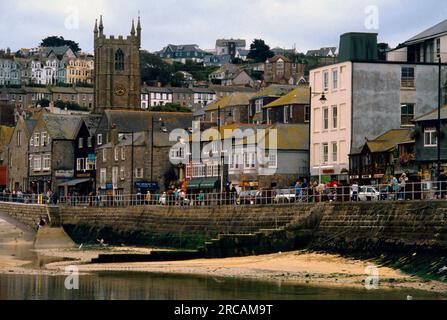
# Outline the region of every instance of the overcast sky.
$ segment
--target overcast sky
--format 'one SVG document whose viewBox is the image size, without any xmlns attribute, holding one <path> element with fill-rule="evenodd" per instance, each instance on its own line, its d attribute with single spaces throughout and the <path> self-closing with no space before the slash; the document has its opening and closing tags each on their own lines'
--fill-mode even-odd
<svg viewBox="0 0 447 320">
<path fill-rule="evenodd" d="M 152 51 L 159 50 L 168 43 L 177 44 L 197 44 L 204 49 L 214 48 L 216 38 L 247 38 L 248 45 L 254 38 L 263 38 L 272 48 L 276 46 L 290 48 L 294 46 L 301 52 L 326 46 L 338 46 L 340 34 L 351 31 L 379 33 L 379 41 L 395 46 L 427 28 L 447 19 L 447 5 L 442 0 L 270 0 L 77 0 L 0 0 L 3 4 L 0 13 L 0 48 L 9 47 L 13 50 L 37 46 L 42 38 L 51 35 L 60 35 L 80 43 L 81 48 L 91 53 L 93 45 L 93 29 L 95 18 L 104 15 L 105 34 L 127 35 L 130 31 L 132 17 L 137 17 L 140 10 L 143 30 L 142 48 Z M 379 10 L 376 17 L 374 7 Z"/>
</svg>

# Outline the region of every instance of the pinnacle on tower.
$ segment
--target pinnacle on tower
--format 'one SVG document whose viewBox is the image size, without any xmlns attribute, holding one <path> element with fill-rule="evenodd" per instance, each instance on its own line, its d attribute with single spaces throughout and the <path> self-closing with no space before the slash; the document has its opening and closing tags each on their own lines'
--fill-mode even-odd
<svg viewBox="0 0 447 320">
<path fill-rule="evenodd" d="M 135 29 L 134 23 L 134 19 L 132 19 L 132 23 L 131 34 L 133 36 L 136 34 Z"/>
<path fill-rule="evenodd" d="M 102 16 L 101 14 L 100 19 L 99 29 L 101 36 L 103 33 L 103 31 L 104 29 Z"/>
</svg>

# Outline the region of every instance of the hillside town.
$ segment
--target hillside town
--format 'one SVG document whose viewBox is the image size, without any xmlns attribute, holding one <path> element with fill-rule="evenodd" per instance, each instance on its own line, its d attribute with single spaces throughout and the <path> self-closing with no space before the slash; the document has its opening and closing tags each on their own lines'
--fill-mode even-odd
<svg viewBox="0 0 447 320">
<path fill-rule="evenodd" d="M 202 49 L 196 44 L 168 44 L 158 52 L 150 53 L 141 48 L 143 28 L 139 19 L 130 26 L 130 34 L 125 36 L 106 35 L 107 24 L 102 15 L 93 26 L 94 53 L 75 51 L 73 46 L 42 46 L 14 51 L 8 48 L 0 51 L 0 188 L 2 197 L 24 201 L 25 196 L 56 199 L 105 196 L 117 198 L 134 195 L 186 194 L 183 197 L 226 192 L 241 194 L 253 191 L 319 187 L 323 185 L 356 186 L 386 185 L 403 176 L 406 183 L 438 182 L 447 172 L 447 76 L 447 20 L 402 41 L 398 47 L 380 50 L 380 33 L 348 32 L 333 40 L 338 46 L 320 48 L 301 55 L 295 48 L 271 48 L 258 38 L 249 47 L 245 39 L 217 39 L 214 50 Z M 198 159 L 190 152 L 190 141 L 179 143 L 170 136 L 176 128 L 191 134 L 213 129 L 220 133 L 217 139 L 203 139 L 200 145 L 200 154 L 211 152 L 212 156 Z M 150 77 L 148 58 L 170 71 L 166 80 L 159 74 Z M 252 131 L 254 143 L 246 137 L 238 142 L 228 133 L 238 129 Z M 274 130 L 277 140 L 274 147 L 270 135 Z M 213 144 L 212 151 L 205 148 L 208 141 Z M 220 145 L 231 145 L 230 151 Z"/>
</svg>

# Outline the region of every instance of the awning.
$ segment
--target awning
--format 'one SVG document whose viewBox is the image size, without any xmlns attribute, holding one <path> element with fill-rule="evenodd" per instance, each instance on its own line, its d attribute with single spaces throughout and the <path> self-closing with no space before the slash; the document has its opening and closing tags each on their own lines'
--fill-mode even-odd
<svg viewBox="0 0 447 320">
<path fill-rule="evenodd" d="M 76 186 L 80 184 L 87 183 L 85 182 L 89 182 L 92 180 L 89 178 L 87 179 L 77 179 L 69 181 L 63 184 L 65 186 Z"/>
<path fill-rule="evenodd" d="M 200 188 L 200 184 L 202 181 L 202 179 L 193 179 L 189 181 L 187 185 L 187 190 L 195 190 Z"/>
<path fill-rule="evenodd" d="M 202 180 L 200 184 L 200 188 L 208 189 L 212 189 L 216 188 L 219 181 L 219 178 L 217 177 L 214 177 L 210 178 L 206 178 L 202 179 Z"/>
</svg>

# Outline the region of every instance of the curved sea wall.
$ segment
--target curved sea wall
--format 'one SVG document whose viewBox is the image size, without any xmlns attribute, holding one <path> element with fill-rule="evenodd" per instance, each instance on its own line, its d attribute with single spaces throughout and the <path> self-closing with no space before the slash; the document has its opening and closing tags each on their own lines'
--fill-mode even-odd
<svg viewBox="0 0 447 320">
<path fill-rule="evenodd" d="M 42 215 L 47 214 L 53 223 L 61 224 L 74 241 L 79 243 L 94 242 L 98 239 L 104 239 L 107 243 L 119 244 L 152 245 L 187 248 L 201 247 L 215 238 L 214 247 L 230 244 L 235 246 L 258 241 L 267 246 L 268 239 L 277 240 L 280 236 L 282 243 L 288 242 L 287 248 L 309 248 L 319 250 L 345 252 L 400 252 L 413 250 L 431 252 L 445 252 L 447 248 L 447 201 L 416 201 L 414 202 L 379 202 L 260 206 L 184 207 L 141 206 L 112 208 L 78 207 L 51 207 L 0 203 L 0 212 L 4 212 L 30 226 L 35 226 Z M 246 235 L 258 235 L 251 238 Z"/>
</svg>

